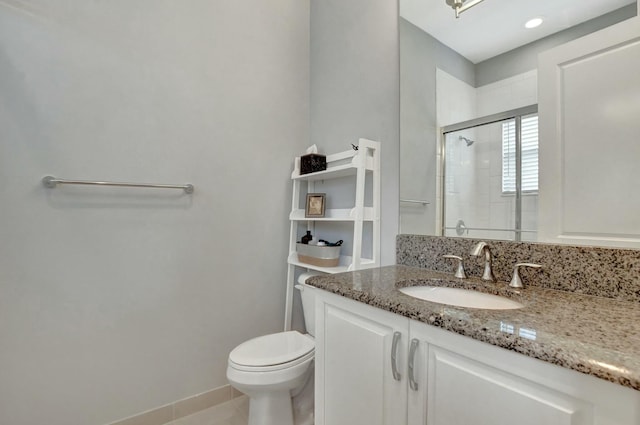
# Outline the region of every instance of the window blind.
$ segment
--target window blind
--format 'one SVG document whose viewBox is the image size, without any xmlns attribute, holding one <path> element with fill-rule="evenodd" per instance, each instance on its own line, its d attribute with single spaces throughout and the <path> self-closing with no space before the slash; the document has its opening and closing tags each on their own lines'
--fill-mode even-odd
<svg viewBox="0 0 640 425">
<path fill-rule="evenodd" d="M 522 177 L 522 192 L 533 192 L 538 190 L 538 115 L 531 115 L 521 119 L 521 133 Z M 502 124 L 502 193 L 513 193 L 516 189 L 516 147 L 515 120 L 510 120 Z"/>
</svg>

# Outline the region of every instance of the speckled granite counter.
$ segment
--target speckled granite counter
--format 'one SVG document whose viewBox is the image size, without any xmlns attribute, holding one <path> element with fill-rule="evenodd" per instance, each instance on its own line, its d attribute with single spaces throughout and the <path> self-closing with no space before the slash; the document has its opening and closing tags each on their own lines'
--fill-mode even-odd
<svg viewBox="0 0 640 425">
<path fill-rule="evenodd" d="M 450 274 L 403 266 L 390 266 L 354 272 L 312 277 L 307 280 L 308 284 L 394 313 L 538 359 L 594 376 L 640 391 L 640 304 L 532 286 L 519 291 L 509 288 L 507 282 L 488 283 L 476 278 L 457 280 Z M 423 285 L 469 288 L 514 299 L 524 304 L 525 308 L 514 310 L 490 310 L 465 308 L 423 301 L 400 293 L 396 287 Z"/>
</svg>

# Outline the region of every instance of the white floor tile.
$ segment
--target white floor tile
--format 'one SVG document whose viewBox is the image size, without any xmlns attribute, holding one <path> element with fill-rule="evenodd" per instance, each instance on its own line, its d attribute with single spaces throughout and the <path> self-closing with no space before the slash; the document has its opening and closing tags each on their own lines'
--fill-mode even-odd
<svg viewBox="0 0 640 425">
<path fill-rule="evenodd" d="M 179 419 L 171 422 L 166 425 L 247 425 L 248 421 L 249 404 L 249 400 L 247 396 L 242 396 L 232 400 Z"/>
</svg>

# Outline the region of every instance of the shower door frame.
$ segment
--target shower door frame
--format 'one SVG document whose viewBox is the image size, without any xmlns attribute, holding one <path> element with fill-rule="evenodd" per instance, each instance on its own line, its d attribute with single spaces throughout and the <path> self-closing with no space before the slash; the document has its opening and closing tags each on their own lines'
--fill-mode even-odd
<svg viewBox="0 0 640 425">
<path fill-rule="evenodd" d="M 521 160 L 521 117 L 538 113 L 538 104 L 534 104 L 523 107 L 514 109 L 461 122 L 446 126 L 440 128 L 440 139 L 439 148 L 441 153 L 440 166 L 441 172 L 440 181 L 441 204 L 439 213 L 440 215 L 440 236 L 446 235 L 446 196 L 445 187 L 446 165 L 446 151 L 445 147 L 446 135 L 453 132 L 465 130 L 485 125 L 515 119 L 516 146 L 516 183 L 515 198 L 516 202 L 515 209 L 515 229 L 490 229 L 470 228 L 467 230 L 490 230 L 515 232 L 515 241 L 521 241 L 522 237 L 521 219 L 522 213 L 522 198 L 521 181 L 522 177 Z"/>
</svg>

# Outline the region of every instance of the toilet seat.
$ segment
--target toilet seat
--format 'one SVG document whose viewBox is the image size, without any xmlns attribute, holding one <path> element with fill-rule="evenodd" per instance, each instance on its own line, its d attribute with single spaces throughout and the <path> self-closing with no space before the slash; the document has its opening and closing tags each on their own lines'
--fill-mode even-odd
<svg viewBox="0 0 640 425">
<path fill-rule="evenodd" d="M 291 369 L 298 365 L 314 359 L 315 352 L 311 351 L 302 357 L 286 363 L 282 363 L 277 365 L 265 366 L 249 366 L 237 364 L 230 360 L 228 362 L 229 367 L 238 371 L 245 372 L 274 372 L 287 369 Z"/>
<path fill-rule="evenodd" d="M 235 369 L 249 371 L 263 371 L 278 370 L 290 367 L 303 362 L 313 357 L 315 346 L 314 340 L 310 336 L 302 334 L 296 331 L 287 331 L 263 336 L 252 339 L 245 342 L 236 347 L 229 355 L 229 365 Z"/>
</svg>

